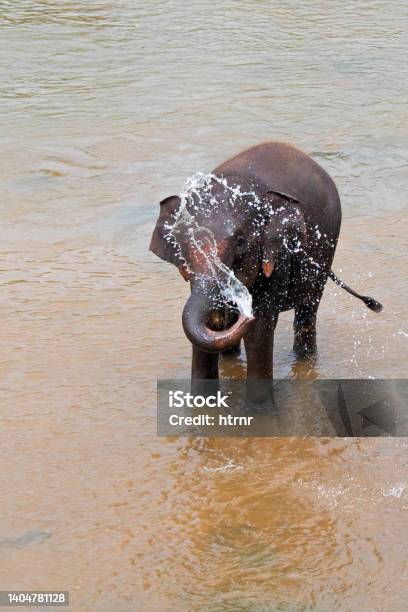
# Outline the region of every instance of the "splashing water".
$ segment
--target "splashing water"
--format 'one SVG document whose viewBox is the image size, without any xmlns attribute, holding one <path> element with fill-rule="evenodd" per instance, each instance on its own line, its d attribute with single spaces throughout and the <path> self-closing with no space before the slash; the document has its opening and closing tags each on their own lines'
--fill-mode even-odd
<svg viewBox="0 0 408 612">
<path fill-rule="evenodd" d="M 243 192 L 240 187 L 232 187 L 228 185 L 226 179 L 210 174 L 197 173 L 187 179 L 180 196 L 181 202 L 172 225 L 167 225 L 168 233 L 165 238 L 172 243 L 188 271 L 193 273 L 182 251 L 178 237 L 183 233 L 187 232 L 188 238 L 197 250 L 205 259 L 211 279 L 215 282 L 222 296 L 226 302 L 233 303 L 241 314 L 247 317 L 252 317 L 252 296 L 245 285 L 239 281 L 232 269 L 229 268 L 219 259 L 215 237 L 209 229 L 198 224 L 195 217 L 187 210 L 187 202 L 194 194 L 201 204 L 203 196 L 209 196 L 208 200 L 213 207 L 218 203 L 211 192 L 213 183 L 217 183 L 223 186 L 230 194 L 230 203 L 233 208 L 237 198 L 246 195 L 251 195 L 250 205 L 260 210 L 261 202 L 255 193 Z M 195 273 L 196 278 L 203 281 L 203 288 L 208 277 Z M 207 251 L 203 249 L 202 236 L 204 236 L 210 247 Z M 208 208 L 207 197 L 204 207 Z"/>
</svg>

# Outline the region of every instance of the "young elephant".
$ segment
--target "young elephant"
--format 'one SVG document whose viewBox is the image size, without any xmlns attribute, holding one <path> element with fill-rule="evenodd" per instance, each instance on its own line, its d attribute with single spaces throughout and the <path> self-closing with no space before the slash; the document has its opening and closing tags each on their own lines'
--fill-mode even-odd
<svg viewBox="0 0 408 612">
<path fill-rule="evenodd" d="M 169 235 L 180 209 L 181 199 L 177 196 L 168 197 L 160 203 L 160 215 L 153 233 L 150 249 L 161 258 L 177 266 L 185 279 L 191 282 L 191 294 L 183 310 L 183 329 L 193 345 L 192 379 L 218 378 L 218 353 L 236 347 L 243 337 L 247 356 L 247 379 L 271 379 L 273 375 L 273 336 L 280 312 L 294 308 L 294 351 L 301 357 L 316 353 L 316 314 L 328 276 L 361 299 L 373 310 L 380 311 L 382 306 L 370 298 L 360 296 L 347 287 L 330 271 L 341 226 L 341 206 L 336 186 L 328 174 L 307 155 L 291 146 L 280 143 L 265 143 L 249 149 L 215 168 L 210 184 L 191 193 L 186 199 L 186 216 Z M 225 280 L 221 277 L 229 268 L 252 295 L 253 316 L 236 315 L 232 305 L 219 288 Z"/>
</svg>

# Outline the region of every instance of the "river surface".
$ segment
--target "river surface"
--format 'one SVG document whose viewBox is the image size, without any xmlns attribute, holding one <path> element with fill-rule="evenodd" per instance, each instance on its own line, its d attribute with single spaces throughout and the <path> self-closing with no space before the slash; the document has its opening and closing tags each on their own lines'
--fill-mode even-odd
<svg viewBox="0 0 408 612">
<path fill-rule="evenodd" d="M 402 0 L 313 2 L 245 0 L 140 2 L 136 0 L 23 0 L 0 2 L 1 208 L 0 481 L 0 589 L 69 589 L 72 610 L 96 612 L 154 610 L 256 611 L 407 610 L 408 489 L 407 444 L 406 439 L 220 439 L 158 438 L 155 433 L 156 378 L 187 378 L 190 366 L 190 347 L 181 329 L 181 310 L 189 290 L 176 270 L 147 251 L 160 199 L 180 191 L 186 177 L 197 171 L 206 172 L 245 147 L 266 140 L 285 140 L 311 154 L 336 180 L 342 199 L 344 218 L 334 270 L 356 289 L 383 302 L 385 311 L 376 315 L 331 283 L 320 307 L 318 329 L 319 356 L 315 362 L 296 362 L 292 353 L 291 312 L 280 317 L 274 362 L 277 376 L 299 378 L 407 377 L 407 295 L 408 61 L 408 4 Z M 223 376 L 245 376 L 245 355 L 222 363 Z"/>
</svg>

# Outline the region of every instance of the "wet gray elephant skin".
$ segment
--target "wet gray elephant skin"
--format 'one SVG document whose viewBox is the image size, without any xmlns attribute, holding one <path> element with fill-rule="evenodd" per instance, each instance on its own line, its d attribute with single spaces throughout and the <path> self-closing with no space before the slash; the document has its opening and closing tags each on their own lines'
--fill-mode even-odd
<svg viewBox="0 0 408 612">
<path fill-rule="evenodd" d="M 327 279 L 330 274 L 336 282 L 343 283 L 330 271 L 341 226 L 341 206 L 337 188 L 327 172 L 306 154 L 287 144 L 271 142 L 252 147 L 215 168 L 212 174 L 226 180 L 229 188 L 239 188 L 240 197 L 231 204 L 231 192 L 222 181 L 215 180 L 211 188 L 211 203 L 205 193 L 201 197 L 194 193 L 185 204 L 201 228 L 207 228 L 215 239 L 218 257 L 251 292 L 253 303 L 253 317 L 236 316 L 230 303 L 222 303 L 216 279 L 208 273 L 205 235 L 200 247 L 188 240 L 188 227 L 179 236 L 179 250 L 166 236 L 181 204 L 180 196 L 171 196 L 160 202 L 160 215 L 153 233 L 150 248 L 157 256 L 177 266 L 184 278 L 190 282 L 191 293 L 183 312 L 183 329 L 193 345 L 192 379 L 218 378 L 218 353 L 235 348 L 243 337 L 247 356 L 247 376 L 248 380 L 273 379 L 273 344 L 274 332 L 280 312 L 294 309 L 294 350 L 301 358 L 316 353 L 316 316 Z M 376 301 L 352 292 L 377 312 L 382 307 Z M 249 202 L 254 193 L 261 207 L 252 208 Z M 353 291 L 342 283 L 346 291 Z"/>
</svg>

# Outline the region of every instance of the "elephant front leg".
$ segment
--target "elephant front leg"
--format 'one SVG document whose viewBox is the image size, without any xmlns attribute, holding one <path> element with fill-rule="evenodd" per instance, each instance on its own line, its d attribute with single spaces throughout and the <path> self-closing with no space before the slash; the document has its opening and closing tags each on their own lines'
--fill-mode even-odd
<svg viewBox="0 0 408 612">
<path fill-rule="evenodd" d="M 256 317 L 254 324 L 245 337 L 245 346 L 247 357 L 247 370 L 246 399 L 245 404 L 247 409 L 252 410 L 269 410 L 273 405 L 272 391 L 273 369 L 273 352 L 274 332 L 278 318 L 278 314 L 265 313 L 259 313 Z"/>
<path fill-rule="evenodd" d="M 218 379 L 219 375 L 219 371 L 218 367 L 219 357 L 219 353 L 210 353 L 202 351 L 193 345 L 192 358 L 192 366 L 191 375 L 192 379 Z"/>
<path fill-rule="evenodd" d="M 218 370 L 219 357 L 219 353 L 210 353 L 202 351 L 193 345 L 191 379 L 192 377 L 191 390 L 193 394 L 206 396 L 216 393 L 219 387 L 219 368 Z"/>
</svg>

